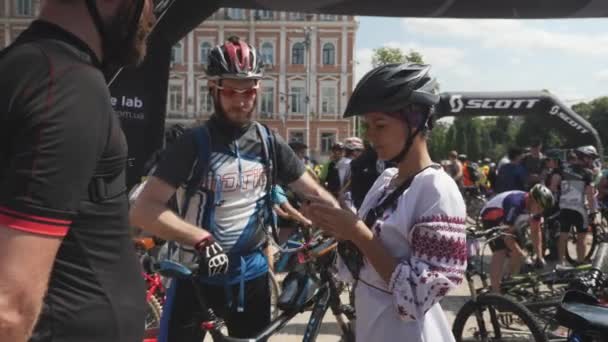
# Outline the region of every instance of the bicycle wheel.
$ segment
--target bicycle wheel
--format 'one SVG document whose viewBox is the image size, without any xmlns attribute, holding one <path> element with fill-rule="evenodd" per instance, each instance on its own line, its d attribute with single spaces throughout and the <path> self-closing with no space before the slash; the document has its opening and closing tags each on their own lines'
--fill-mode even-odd
<svg viewBox="0 0 608 342">
<path fill-rule="evenodd" d="M 599 239 L 596 225 L 592 224 L 590 227 L 590 231 L 585 240 L 586 244 L 586 252 L 584 257 L 582 261 L 578 261 L 577 249 L 578 237 L 574 227 L 571 227 L 568 240 L 566 251 L 566 259 L 573 265 L 577 266 L 582 264 L 589 263 L 597 247 Z"/>
<path fill-rule="evenodd" d="M 271 320 L 273 320 L 279 316 L 280 312 L 277 303 L 281 293 L 280 283 L 279 282 L 276 275 L 271 271 L 269 271 L 269 286 L 270 290 L 271 308 Z"/>
<path fill-rule="evenodd" d="M 482 294 L 475 300 L 469 300 L 458 312 L 454 321 L 452 331 L 457 342 L 468 341 L 527 341 L 546 342 L 547 338 L 542 329 L 530 311 L 522 305 L 504 296 L 497 294 Z"/>
</svg>

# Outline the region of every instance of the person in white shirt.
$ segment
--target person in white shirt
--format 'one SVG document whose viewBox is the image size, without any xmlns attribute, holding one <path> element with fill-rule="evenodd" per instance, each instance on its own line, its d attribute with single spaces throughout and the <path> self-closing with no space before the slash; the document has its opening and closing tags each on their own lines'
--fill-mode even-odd
<svg viewBox="0 0 608 342">
<path fill-rule="evenodd" d="M 398 167 L 385 170 L 369 191 L 360 209 L 358 216 L 347 210 L 334 208 L 313 197 L 305 210 L 313 224 L 343 240 L 339 245 L 339 269 L 348 266 L 347 275 L 354 281 L 356 314 L 356 337 L 357 341 L 454 341 L 450 326 L 439 303 L 448 292 L 462 283 L 467 259 L 465 228 L 464 224 L 466 215 L 464 200 L 454 180 L 430 159 L 427 147 L 426 134 L 432 126 L 431 120 L 433 108 L 439 101 L 435 80 L 429 76 L 430 66 L 415 64 L 389 64 L 374 69 L 361 79 L 350 99 L 344 117 L 363 115 L 368 137 L 380 159 L 396 163 Z"/>
</svg>

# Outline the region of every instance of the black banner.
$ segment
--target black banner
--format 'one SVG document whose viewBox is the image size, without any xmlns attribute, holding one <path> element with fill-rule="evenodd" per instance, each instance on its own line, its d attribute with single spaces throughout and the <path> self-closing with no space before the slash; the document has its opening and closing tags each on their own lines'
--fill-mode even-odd
<svg viewBox="0 0 608 342">
<path fill-rule="evenodd" d="M 540 115 L 546 118 L 547 127 L 559 130 L 569 141 L 571 148 L 580 143 L 595 145 L 603 156 L 603 147 L 599 135 L 592 125 L 549 92 L 541 91 L 522 91 L 518 92 L 450 92 L 441 94 L 441 100 L 437 107 L 437 117 L 454 116 L 505 116 Z"/>
<path fill-rule="evenodd" d="M 127 170 L 127 185 L 129 189 L 138 182 L 143 172 L 143 167 L 145 163 L 155 150 L 161 148 L 163 143 L 165 114 L 171 46 L 157 39 L 151 43 L 148 55 L 143 63 L 138 68 L 126 68 L 119 74 L 110 87 L 114 109 L 121 120 L 123 130 L 127 138 L 129 150 L 129 162 Z"/>
</svg>

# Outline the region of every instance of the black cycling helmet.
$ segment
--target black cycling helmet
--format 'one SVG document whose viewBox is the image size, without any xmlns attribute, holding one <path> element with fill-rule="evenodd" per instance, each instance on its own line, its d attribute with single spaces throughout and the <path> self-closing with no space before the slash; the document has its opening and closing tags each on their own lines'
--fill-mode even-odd
<svg viewBox="0 0 608 342">
<path fill-rule="evenodd" d="M 96 2 L 96 0 L 85 0 L 85 3 L 92 18 L 95 26 L 101 38 L 103 57 L 104 55 L 103 66 L 104 68 L 116 62 L 117 56 L 128 48 L 124 45 L 132 42 L 138 29 L 138 27 L 142 14 L 146 0 L 134 0 L 136 3 L 127 27 L 122 37 L 111 37 L 109 31 L 100 15 Z M 121 67 L 123 65 L 116 65 L 117 67 Z"/>
<path fill-rule="evenodd" d="M 350 98 L 344 114 L 345 118 L 373 112 L 380 112 L 390 114 L 397 113 L 401 114 L 408 124 L 409 131 L 408 138 L 399 154 L 391 159 L 390 162 L 398 163 L 404 158 L 412 144 L 416 134 L 431 128 L 432 107 L 439 102 L 440 98 L 436 91 L 437 87 L 436 81 L 429 75 L 430 65 L 405 63 L 407 64 L 389 64 L 380 66 L 367 73 L 359 82 Z M 418 117 L 413 117 L 412 113 L 420 114 Z"/>
<path fill-rule="evenodd" d="M 529 193 L 532 198 L 540 205 L 543 210 L 546 210 L 552 207 L 554 203 L 554 197 L 551 191 L 545 186 L 541 184 L 536 184 L 530 189 Z"/>
<path fill-rule="evenodd" d="M 209 79 L 251 79 L 258 80 L 263 78 L 263 62 L 254 47 L 241 40 L 236 36 L 231 36 L 223 45 L 219 45 L 210 50 L 208 57 L 207 75 Z"/>
</svg>

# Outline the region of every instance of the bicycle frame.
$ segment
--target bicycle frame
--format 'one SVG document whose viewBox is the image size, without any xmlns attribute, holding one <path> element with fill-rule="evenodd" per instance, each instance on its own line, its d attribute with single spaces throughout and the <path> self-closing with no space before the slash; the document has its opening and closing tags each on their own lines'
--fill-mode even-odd
<svg viewBox="0 0 608 342">
<path fill-rule="evenodd" d="M 342 329 L 347 329 L 347 324 L 341 315 L 346 313 L 342 310 L 337 286 L 333 279 L 328 265 L 322 263 L 328 261 L 312 262 L 309 260 L 322 258 L 325 253 L 335 248 L 335 246 L 331 247 L 325 246 L 325 249 L 316 257 L 308 258 L 301 255 L 299 257 L 308 274 L 316 274 L 314 266 L 318 264 L 321 286 L 309 301 L 287 311 L 283 311 L 280 315 L 270 322 L 268 326 L 256 336 L 252 338 L 238 338 L 227 336 L 221 331 L 225 324 L 223 320 L 217 317 L 212 309 L 210 308 L 201 291 L 201 285 L 198 279 L 198 273 L 194 272 L 188 276 L 188 280 L 192 283 L 195 289 L 194 293 L 201 309 L 202 313 L 200 328 L 204 331 L 210 334 L 215 342 L 252 342 L 265 341 L 281 329 L 294 317 L 308 308 L 312 302 L 313 310 L 307 326 L 303 341 L 305 342 L 313 340 L 317 333 L 323 318 L 328 309 L 331 308 L 338 321 Z"/>
</svg>

